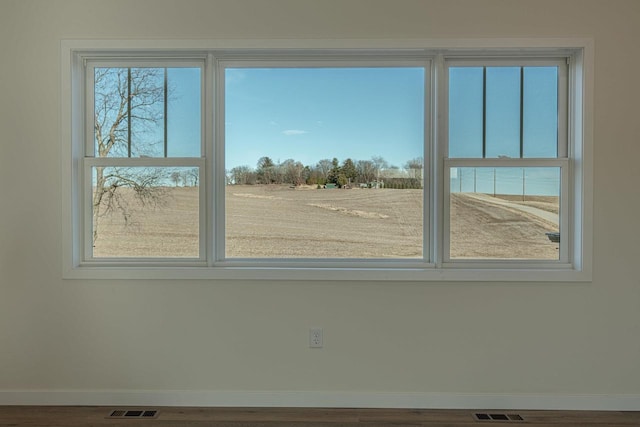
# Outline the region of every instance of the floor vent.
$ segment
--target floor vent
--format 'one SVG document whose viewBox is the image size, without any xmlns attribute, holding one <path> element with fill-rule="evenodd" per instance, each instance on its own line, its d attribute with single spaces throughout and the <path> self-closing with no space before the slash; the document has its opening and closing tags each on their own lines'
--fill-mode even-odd
<svg viewBox="0 0 640 427">
<path fill-rule="evenodd" d="M 475 413 L 473 418 L 477 421 L 496 422 L 513 422 L 524 421 L 524 419 L 521 415 L 515 414 L 493 413 Z"/>
<path fill-rule="evenodd" d="M 137 409 L 131 410 L 125 410 L 117 409 L 111 411 L 107 417 L 108 418 L 118 418 L 137 419 L 135 418 L 144 419 L 157 418 L 159 411 L 155 410 L 141 410 Z"/>
</svg>

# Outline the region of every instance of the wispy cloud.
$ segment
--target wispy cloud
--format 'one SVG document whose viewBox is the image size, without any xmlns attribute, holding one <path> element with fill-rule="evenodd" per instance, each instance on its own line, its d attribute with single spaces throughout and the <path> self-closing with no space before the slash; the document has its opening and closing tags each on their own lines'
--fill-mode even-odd
<svg viewBox="0 0 640 427">
<path fill-rule="evenodd" d="M 307 134 L 308 132 L 303 130 L 291 129 L 289 130 L 285 130 L 282 132 L 283 134 L 288 136 L 295 135 Z"/>
<path fill-rule="evenodd" d="M 234 69 L 230 70 L 227 70 L 226 74 L 225 75 L 225 83 L 228 84 L 232 84 L 237 83 L 243 81 L 246 77 L 246 73 L 240 69 Z"/>
</svg>

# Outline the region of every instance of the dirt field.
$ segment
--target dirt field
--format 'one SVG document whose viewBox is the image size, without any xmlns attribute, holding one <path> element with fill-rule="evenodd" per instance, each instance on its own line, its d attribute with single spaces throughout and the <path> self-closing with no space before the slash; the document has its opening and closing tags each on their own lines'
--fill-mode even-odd
<svg viewBox="0 0 640 427">
<path fill-rule="evenodd" d="M 533 198 L 529 201 L 504 203 L 489 196 L 480 199 L 469 194 L 459 193 L 451 196 L 451 258 L 486 258 L 539 259 L 554 260 L 559 258 L 558 245 L 549 241 L 545 233 L 558 231 L 557 218 L 554 222 L 549 217 L 557 216 L 558 208 L 557 198 L 543 197 Z M 532 207 L 533 213 L 523 210 Z M 501 200 L 510 199 L 501 196 Z"/>
<path fill-rule="evenodd" d="M 125 222 L 120 212 L 114 212 L 106 215 L 100 219 L 98 231 L 99 235 L 94 248 L 94 256 L 99 257 L 198 257 L 198 235 L 199 231 L 198 216 L 198 189 L 194 187 L 167 188 L 167 194 L 157 206 L 142 207 L 131 194 L 125 194 L 130 206 L 130 218 Z M 125 192 L 129 189 L 119 189 Z"/>
<path fill-rule="evenodd" d="M 228 186 L 226 197 L 226 258 L 252 258 L 273 257 L 308 258 L 421 258 L 423 234 L 421 221 L 423 205 L 421 190 L 371 189 L 342 189 L 320 190 L 309 187 L 290 188 L 286 186 Z M 544 233 L 559 230 L 552 217 L 557 215 L 557 198 L 527 197 L 524 202 L 508 196 L 494 198 L 489 196 L 475 197 L 463 193 L 451 195 L 452 235 L 451 258 L 499 258 L 558 259 L 557 244 L 551 243 Z M 169 188 L 163 203 L 154 209 L 137 207 L 126 227 L 120 214 L 108 215 L 101 219 L 98 239 L 94 252 L 96 256 L 149 256 L 158 257 L 173 256 L 196 257 L 198 253 L 198 209 L 197 188 Z M 551 213 L 551 218 L 544 216 L 544 212 Z"/>
<path fill-rule="evenodd" d="M 420 190 L 331 189 L 300 188 L 296 189 L 274 186 L 246 186 L 242 187 L 227 187 L 227 257 L 266 257 L 270 256 L 318 258 L 413 258 L 422 256 L 422 194 Z"/>
</svg>

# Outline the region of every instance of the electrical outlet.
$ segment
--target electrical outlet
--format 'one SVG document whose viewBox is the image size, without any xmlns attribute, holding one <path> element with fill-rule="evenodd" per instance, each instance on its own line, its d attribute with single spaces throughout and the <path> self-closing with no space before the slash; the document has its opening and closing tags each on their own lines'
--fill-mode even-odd
<svg viewBox="0 0 640 427">
<path fill-rule="evenodd" d="M 312 348 L 322 348 L 323 346 L 323 329 L 313 328 L 309 330 L 309 347 Z"/>
</svg>

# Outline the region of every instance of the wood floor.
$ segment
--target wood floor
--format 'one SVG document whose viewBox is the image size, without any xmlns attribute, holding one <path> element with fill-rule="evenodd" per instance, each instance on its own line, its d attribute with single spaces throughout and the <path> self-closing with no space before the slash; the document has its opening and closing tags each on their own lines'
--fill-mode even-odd
<svg viewBox="0 0 640 427">
<path fill-rule="evenodd" d="M 515 425 L 557 427 L 579 426 L 592 427 L 619 427 L 640 426 L 640 412 L 558 411 L 437 410 L 385 409 L 258 408 L 197 408 L 175 407 L 88 407 L 0 406 L 0 426 L 7 427 L 37 426 L 44 427 L 108 426 L 219 427 L 358 427 L 406 427 L 429 426 L 454 427 Z M 477 420 L 473 414 L 506 415 L 512 418 L 522 417 L 523 421 Z M 136 416 L 140 410 L 148 410 L 147 417 Z M 110 417 L 114 410 L 122 410 L 117 417 Z M 154 409 L 158 412 L 152 417 Z"/>
</svg>

